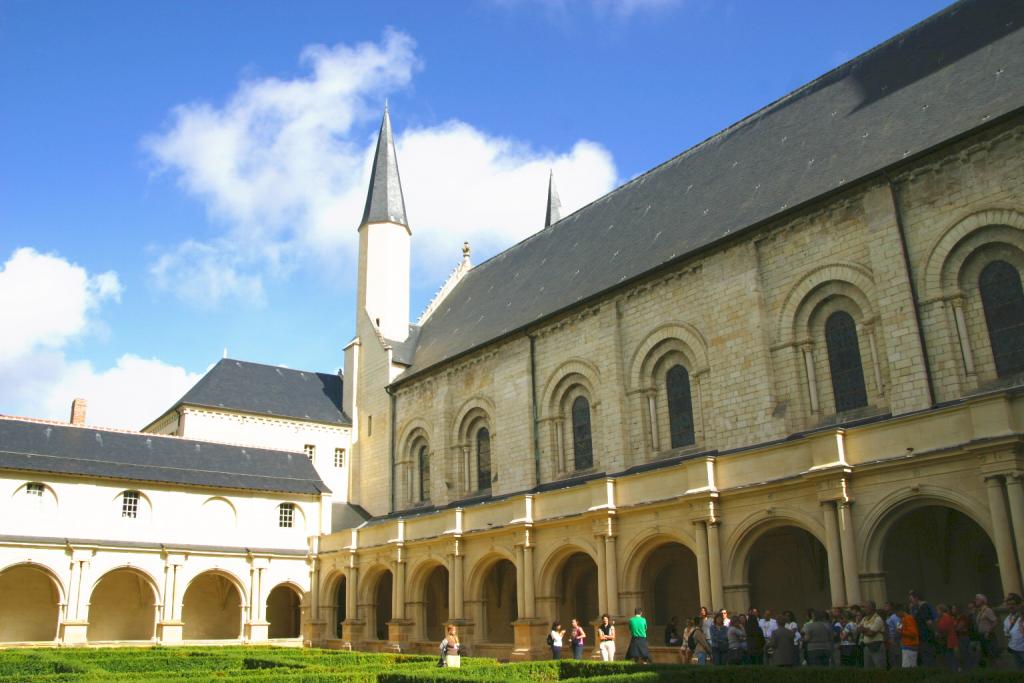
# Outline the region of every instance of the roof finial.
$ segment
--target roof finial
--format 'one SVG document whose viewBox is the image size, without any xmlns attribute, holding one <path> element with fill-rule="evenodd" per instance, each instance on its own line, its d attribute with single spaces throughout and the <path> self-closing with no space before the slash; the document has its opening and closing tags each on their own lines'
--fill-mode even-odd
<svg viewBox="0 0 1024 683">
<path fill-rule="evenodd" d="M 462 249 L 463 257 L 464 261 L 470 259 L 471 251 L 470 246 L 468 241 L 464 241 Z"/>
<path fill-rule="evenodd" d="M 553 169 L 551 169 L 549 175 L 549 183 L 547 207 L 545 221 L 545 228 L 549 227 L 560 220 L 561 216 L 561 202 L 555 184 L 553 174 Z"/>
<path fill-rule="evenodd" d="M 388 113 L 389 109 L 388 97 L 385 97 L 384 110 L 385 113 Z"/>
</svg>

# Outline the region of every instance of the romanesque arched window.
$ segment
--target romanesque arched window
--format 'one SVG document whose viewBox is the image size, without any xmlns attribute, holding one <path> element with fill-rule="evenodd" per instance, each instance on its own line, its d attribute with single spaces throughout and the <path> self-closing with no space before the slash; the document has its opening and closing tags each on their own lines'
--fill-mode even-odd
<svg viewBox="0 0 1024 683">
<path fill-rule="evenodd" d="M 667 371 L 666 382 L 671 440 L 671 447 L 676 448 L 695 444 L 695 435 L 689 374 L 685 367 L 681 365 L 674 365 Z"/>
<path fill-rule="evenodd" d="M 490 489 L 491 485 L 491 440 L 489 431 L 486 427 L 482 427 L 477 432 L 476 438 L 477 489 L 484 490 Z"/>
<path fill-rule="evenodd" d="M 829 316 L 825 324 L 825 337 L 836 412 L 840 413 L 849 410 L 866 406 L 867 398 L 860 352 L 855 322 L 850 314 L 844 311 L 837 311 Z"/>
<path fill-rule="evenodd" d="M 573 431 L 574 463 L 575 469 L 580 470 L 590 469 L 593 465 L 593 454 L 591 432 L 590 404 L 585 396 L 577 396 L 572 405 L 572 427 Z"/>
<path fill-rule="evenodd" d="M 998 260 L 987 264 L 979 276 L 979 288 L 989 335 L 989 339 L 997 373 L 999 377 L 1015 374 L 1024 371 L 1024 295 L 1019 274 L 1015 267 L 1004 261 Z"/>
<path fill-rule="evenodd" d="M 430 499 L 430 471 L 428 450 L 426 444 L 421 444 L 417 450 L 417 456 L 419 476 L 419 500 L 424 503 Z"/>
</svg>

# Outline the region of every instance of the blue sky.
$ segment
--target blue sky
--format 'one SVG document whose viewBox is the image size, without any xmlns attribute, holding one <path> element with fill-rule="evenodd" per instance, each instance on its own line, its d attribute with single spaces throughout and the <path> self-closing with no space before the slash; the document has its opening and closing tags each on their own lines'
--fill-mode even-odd
<svg viewBox="0 0 1024 683">
<path fill-rule="evenodd" d="M 542 227 L 547 170 L 553 168 L 567 209 L 577 208 L 942 8 L 942 1 L 860 2 L 714 2 L 710 0 L 482 0 L 475 2 L 95 2 L 0 2 L 0 330 L 0 413 L 62 418 L 75 394 L 89 397 L 98 423 L 138 428 L 179 394 L 227 348 L 232 357 L 330 372 L 342 365 L 341 347 L 352 337 L 355 276 L 352 259 L 369 155 L 385 98 L 389 99 L 414 242 L 413 319 L 422 310 L 458 259 L 463 239 L 473 243 L 475 263 Z"/>
</svg>

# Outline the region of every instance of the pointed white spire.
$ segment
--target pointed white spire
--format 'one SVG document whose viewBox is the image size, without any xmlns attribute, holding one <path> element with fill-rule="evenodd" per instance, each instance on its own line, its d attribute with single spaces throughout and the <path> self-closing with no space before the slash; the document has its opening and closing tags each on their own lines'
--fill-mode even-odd
<svg viewBox="0 0 1024 683">
<path fill-rule="evenodd" d="M 561 218 L 561 203 L 554 180 L 552 168 L 549 175 L 549 183 L 545 224 L 545 228 L 549 227 L 554 223 L 558 222 Z"/>
</svg>

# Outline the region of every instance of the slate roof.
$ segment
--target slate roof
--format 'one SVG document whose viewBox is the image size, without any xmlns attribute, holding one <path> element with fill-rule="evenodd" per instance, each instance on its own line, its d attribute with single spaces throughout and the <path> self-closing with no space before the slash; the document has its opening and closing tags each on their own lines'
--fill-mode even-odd
<svg viewBox="0 0 1024 683">
<path fill-rule="evenodd" d="M 310 462 L 303 454 L 198 441 L 171 437 L 3 417 L 0 421 L 0 469 L 75 475 L 134 481 L 233 489 L 256 490 L 315 495 L 330 492 Z"/>
<path fill-rule="evenodd" d="M 364 212 L 361 224 L 384 222 L 396 223 L 408 227 L 404 202 L 388 110 L 385 108 L 374 157 Z"/>
<path fill-rule="evenodd" d="M 318 373 L 223 358 L 181 398 L 171 409 L 184 405 L 200 406 L 349 426 L 352 420 L 342 411 L 342 378 L 337 374 Z"/>
<path fill-rule="evenodd" d="M 428 369 L 691 254 L 955 138 L 1024 106 L 1024 2 L 977 0 L 955 4 L 788 95 L 471 270 L 423 324 L 411 367 L 395 383 L 402 383 Z"/>
<path fill-rule="evenodd" d="M 416 349 L 420 331 L 419 326 L 410 324 L 408 337 L 403 341 L 398 341 L 385 339 L 386 344 L 392 348 L 392 361 L 407 366 L 411 364 Z"/>
</svg>

